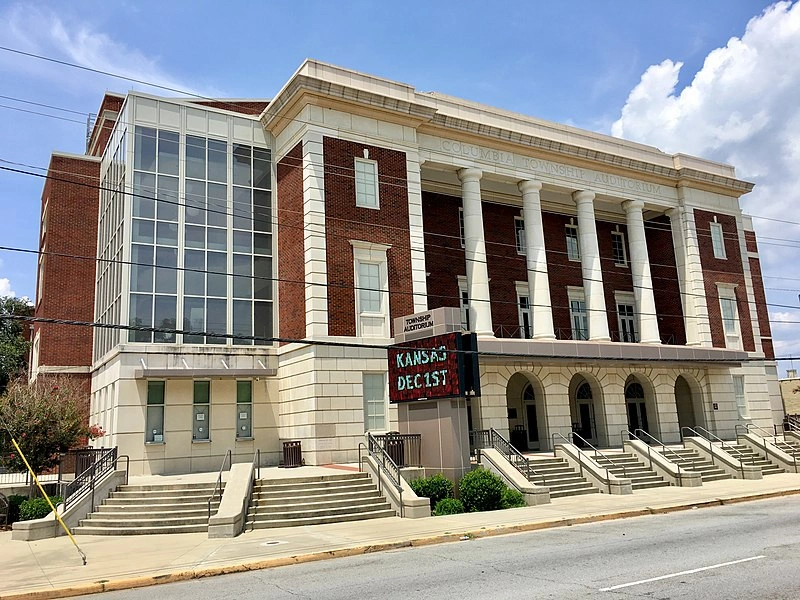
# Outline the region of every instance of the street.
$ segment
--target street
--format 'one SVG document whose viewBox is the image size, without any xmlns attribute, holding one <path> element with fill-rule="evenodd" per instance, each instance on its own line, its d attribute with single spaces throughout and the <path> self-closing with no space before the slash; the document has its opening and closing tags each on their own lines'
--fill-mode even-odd
<svg viewBox="0 0 800 600">
<path fill-rule="evenodd" d="M 778 499 L 510 535 L 324 561 L 104 594 L 104 600 L 192 597 L 197 600 L 235 596 L 237 600 L 298 598 L 332 599 L 373 598 L 445 599 L 484 598 L 500 599 L 541 598 L 640 597 L 666 599 L 796 598 L 800 596 L 800 571 L 798 567 L 800 498 L 794 496 Z"/>
</svg>

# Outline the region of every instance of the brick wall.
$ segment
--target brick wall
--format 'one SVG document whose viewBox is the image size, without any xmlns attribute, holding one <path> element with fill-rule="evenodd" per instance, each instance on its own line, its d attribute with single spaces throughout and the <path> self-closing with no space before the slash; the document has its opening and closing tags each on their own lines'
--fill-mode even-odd
<svg viewBox="0 0 800 600">
<path fill-rule="evenodd" d="M 670 220 L 664 215 L 645 222 L 645 234 L 647 243 L 653 289 L 660 336 L 663 342 L 676 345 L 685 345 L 686 337 L 681 298 Z"/>
<path fill-rule="evenodd" d="M 277 221 L 278 245 L 279 336 L 288 339 L 302 339 L 306 338 L 304 232 L 303 199 L 303 147 L 301 141 L 277 163 Z"/>
<path fill-rule="evenodd" d="M 36 304 L 35 315 L 40 317 L 91 322 L 94 317 L 95 264 L 97 238 L 99 161 L 54 155 L 51 159 L 46 183 L 42 195 L 42 211 L 47 201 L 47 227 L 43 237 L 40 230 L 40 248 L 47 253 L 44 259 L 43 280 L 36 282 L 41 287 L 41 300 Z M 92 347 L 93 333 L 91 327 L 66 325 L 36 324 L 36 330 L 40 335 L 39 366 L 90 366 L 92 362 Z"/>
<path fill-rule="evenodd" d="M 522 214 L 520 208 L 484 202 L 482 207 L 487 257 L 487 264 L 490 290 L 492 322 L 496 337 L 519 337 L 519 319 L 516 282 L 523 282 L 527 285 L 527 276 L 526 257 L 517 253 L 514 219 Z"/>
<path fill-rule="evenodd" d="M 567 286 L 583 287 L 583 281 L 580 261 L 572 261 L 568 259 L 565 232 L 565 226 L 570 223 L 570 217 L 566 215 L 544 212 L 542 214 L 551 302 L 554 328 L 558 339 L 571 339 L 571 323 L 567 290 Z M 572 217 L 573 221 L 577 226 L 577 218 Z"/>
<path fill-rule="evenodd" d="M 239 101 L 227 101 L 223 100 L 217 101 L 212 101 L 198 100 L 193 103 L 207 107 L 225 110 L 253 116 L 260 115 L 269 103 L 269 101 L 265 100 Z"/>
<path fill-rule="evenodd" d="M 426 271 L 431 274 L 427 279 L 428 307 L 432 309 L 442 307 L 460 307 L 459 297 L 458 276 L 466 277 L 465 252 L 461 245 L 459 233 L 459 209 L 461 205 L 461 198 L 435 193 L 422 191 L 422 202 Z"/>
<path fill-rule="evenodd" d="M 759 326 L 762 348 L 767 359 L 775 359 L 767 302 L 763 282 L 762 272 L 760 266 L 760 261 L 758 257 L 749 257 L 749 262 L 751 274 L 757 318 Z M 758 253 L 758 251 L 755 232 L 750 231 L 744 231 L 748 252 Z"/>
<path fill-rule="evenodd" d="M 116 118 L 110 119 L 103 116 L 105 112 L 118 113 L 121 109 L 124 102 L 124 98 L 119 96 L 109 94 L 105 94 L 98 112 L 98 117 L 94 123 L 92 132 L 90 138 L 91 142 L 90 147 L 92 156 L 102 156 L 113 129 L 116 122 Z"/>
<path fill-rule="evenodd" d="M 735 216 L 716 214 L 717 220 L 722 226 L 726 255 L 726 259 L 719 259 L 714 257 L 710 228 L 710 223 L 714 222 L 715 213 L 695 209 L 694 214 L 702 269 L 704 274 L 705 287 L 713 347 L 725 348 L 725 340 L 718 291 L 716 283 L 736 284 L 735 292 L 740 325 L 742 348 L 746 351 L 754 351 L 755 347 L 746 287 L 743 271 L 743 267 Z"/>
<path fill-rule="evenodd" d="M 387 252 L 390 318 L 414 313 L 409 229 L 406 154 L 402 152 L 324 136 L 323 141 L 326 222 L 329 334 L 335 336 L 352 336 L 356 335 L 354 269 L 353 252 L 350 239 L 392 246 Z M 354 159 L 363 157 L 365 148 L 369 151 L 369 159 L 377 161 L 379 210 L 355 206 Z"/>
<path fill-rule="evenodd" d="M 628 244 L 627 226 L 620 224 L 601 221 L 596 221 L 596 226 L 601 264 L 604 292 L 609 332 L 612 340 L 619 341 L 619 328 L 618 315 L 615 292 L 624 292 L 633 293 L 634 290 L 630 265 L 630 255 Z M 613 243 L 612 234 L 615 230 L 624 234 L 627 264 L 623 266 L 616 265 L 613 256 Z"/>
</svg>

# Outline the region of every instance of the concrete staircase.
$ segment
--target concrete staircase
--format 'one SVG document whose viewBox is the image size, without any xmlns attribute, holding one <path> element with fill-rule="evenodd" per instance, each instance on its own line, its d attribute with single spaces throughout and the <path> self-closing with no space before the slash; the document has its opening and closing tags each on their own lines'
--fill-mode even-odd
<svg viewBox="0 0 800 600">
<path fill-rule="evenodd" d="M 791 440 L 776 440 L 773 444 L 783 451 L 792 456 L 796 458 L 800 458 L 800 445 L 797 441 Z"/>
<path fill-rule="evenodd" d="M 731 479 L 733 477 L 720 468 L 716 467 L 711 461 L 701 456 L 697 450 L 690 448 L 671 448 L 670 452 L 663 454 L 667 459 L 688 471 L 700 473 L 703 482 L 727 479 Z"/>
<path fill-rule="evenodd" d="M 542 477 L 544 480 L 543 484 L 550 488 L 550 499 L 587 494 L 596 493 L 600 491 L 585 479 L 563 458 L 530 458 L 531 467 L 539 477 L 532 473 L 527 475 L 529 480 L 536 485 L 542 485 Z"/>
<path fill-rule="evenodd" d="M 395 512 L 388 503 L 379 493 L 376 486 L 366 473 L 344 473 L 335 475 L 300 477 L 271 480 L 262 479 L 256 482 L 250 504 L 245 530 L 320 524 L 381 518 L 395 516 Z"/>
<path fill-rule="evenodd" d="M 591 457 L 600 465 L 607 468 L 614 475 L 619 478 L 626 478 L 631 480 L 633 490 L 670 486 L 670 484 L 644 464 L 639 461 L 639 459 L 630 453 L 616 453 L 605 458 L 601 456 Z"/>
<path fill-rule="evenodd" d="M 726 445 L 726 450 L 732 447 L 733 451 L 728 450 L 729 454 L 735 458 L 740 459 L 744 464 L 753 465 L 761 467 L 761 471 L 763 476 L 780 473 L 785 473 L 784 469 L 768 460 L 767 457 L 759 453 L 747 445 L 738 443 L 734 444 L 730 443 Z"/>
<path fill-rule="evenodd" d="M 208 499 L 214 491 L 215 483 L 183 483 L 179 484 L 135 485 L 124 485 L 110 495 L 97 510 L 81 521 L 73 533 L 88 535 L 129 535 L 204 532 L 208 530 Z M 212 515 L 216 512 L 219 502 L 219 493 L 212 505 Z"/>
</svg>

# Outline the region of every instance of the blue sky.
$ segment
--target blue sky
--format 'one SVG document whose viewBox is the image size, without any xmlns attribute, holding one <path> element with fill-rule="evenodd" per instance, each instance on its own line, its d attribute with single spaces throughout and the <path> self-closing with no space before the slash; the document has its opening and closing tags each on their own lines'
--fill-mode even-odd
<svg viewBox="0 0 800 600">
<path fill-rule="evenodd" d="M 171 2 L 89 0 L 81 2 L 0 2 L 0 45 L 206 95 L 271 98 L 307 56 L 410 84 L 422 91 L 433 90 L 546 119 L 653 144 L 668 152 L 682 152 L 734 163 L 739 177 L 756 182 L 756 190 L 742 201 L 746 212 L 771 219 L 755 219 L 778 355 L 800 357 L 800 313 L 798 309 L 800 248 L 796 193 L 800 184 L 800 5 L 749 0 L 674 0 L 666 3 L 635 0 L 596 0 L 504 2 L 255 2 L 239 0 L 222 9 L 217 1 Z M 144 88 L 127 81 L 105 77 L 0 50 L 0 95 L 87 113 L 96 111 L 103 92 Z M 86 117 L 0 98 L 0 105 L 51 113 L 76 122 L 0 108 L 0 160 L 46 168 L 52 150 L 83 153 Z M 0 171 L 0 245 L 36 249 L 42 179 Z M 0 250 L 0 295 L 34 296 L 36 257 Z"/>
</svg>

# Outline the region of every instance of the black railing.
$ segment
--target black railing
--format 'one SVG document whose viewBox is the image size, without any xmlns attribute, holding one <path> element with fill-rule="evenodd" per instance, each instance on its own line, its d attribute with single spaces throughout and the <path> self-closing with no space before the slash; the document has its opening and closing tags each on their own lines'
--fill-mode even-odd
<svg viewBox="0 0 800 600">
<path fill-rule="evenodd" d="M 379 493 L 382 493 L 382 473 L 396 489 L 399 498 L 400 516 L 404 517 L 404 511 L 402 497 L 402 488 L 400 468 L 395 462 L 379 441 L 371 433 L 367 432 L 367 442 L 365 446 L 363 442 L 359 444 L 359 468 L 361 471 L 363 464 L 362 462 L 361 449 L 364 445 L 369 455 L 376 463 L 378 469 L 377 478 Z"/>
<path fill-rule="evenodd" d="M 786 414 L 784 420 L 783 427 L 784 431 L 800 432 L 800 415 L 796 414 Z"/>
<path fill-rule="evenodd" d="M 545 476 L 534 469 L 530 460 L 526 457 L 497 431 L 493 427 L 488 430 L 476 430 L 470 432 L 470 446 L 477 456 L 481 449 L 490 448 L 496 450 L 530 482 L 540 485 L 546 485 Z"/>
<path fill-rule="evenodd" d="M 734 427 L 738 438 L 740 429 L 744 429 L 745 434 L 752 434 L 761 438 L 762 446 L 766 460 L 770 461 L 770 455 L 774 455 L 781 460 L 776 454 L 773 448 L 781 449 L 776 446 L 778 439 L 778 433 L 771 433 L 763 428 L 752 423 L 744 425 L 738 424 Z M 792 459 L 791 463 L 795 473 L 799 473 L 797 457 L 793 454 L 784 453 Z M 768 446 L 768 438 L 773 438 L 772 446 Z"/>
<path fill-rule="evenodd" d="M 498 325 L 493 328 L 494 337 L 503 338 L 531 339 L 533 335 L 533 330 L 532 326 L 512 326 Z"/>
<path fill-rule="evenodd" d="M 669 454 L 676 460 L 670 461 L 677 467 L 677 476 L 679 485 L 683 486 L 683 474 L 681 470 L 680 462 L 684 462 L 686 460 L 673 450 L 665 445 L 665 443 L 643 429 L 635 429 L 633 433 L 626 429 L 621 430 L 622 447 L 624 451 L 624 443 L 626 436 L 630 440 L 634 439 L 639 441 L 646 445 L 649 465 L 650 470 L 653 471 L 653 465 L 651 445 L 653 443 L 661 446 L 661 455 L 668 461 L 670 460 L 663 455 Z"/>
<path fill-rule="evenodd" d="M 477 451 L 481 449 L 490 447 L 490 430 L 472 430 L 469 432 L 470 454 L 471 457 L 477 457 Z"/>
<path fill-rule="evenodd" d="M 232 453 L 231 449 L 228 449 L 223 459 L 212 495 L 208 499 L 208 518 L 210 521 L 212 504 L 217 495 L 222 496 L 223 489 L 222 478 L 226 463 L 228 464 L 228 469 L 230 469 L 232 462 Z"/>
<path fill-rule="evenodd" d="M 421 467 L 421 434 L 403 434 L 395 432 L 390 432 L 386 434 L 374 435 L 374 437 L 377 441 L 393 460 L 398 467 Z"/>
<path fill-rule="evenodd" d="M 716 461 L 714 453 L 714 442 L 719 442 L 723 452 L 734 454 L 739 463 L 739 469 L 742 479 L 744 479 L 744 463 L 742 459 L 746 455 L 703 427 L 697 426 L 694 428 L 684 426 L 680 430 L 681 439 L 683 440 L 685 432 L 691 433 L 695 437 L 708 441 L 709 445 L 709 451 L 711 455 L 712 465 L 716 466 Z"/>
<path fill-rule="evenodd" d="M 93 460 L 88 468 L 79 474 L 63 488 L 63 499 L 65 509 L 88 494 L 92 495 L 92 511 L 94 507 L 94 492 L 97 481 L 116 468 L 118 460 L 122 458 L 126 459 L 126 472 L 125 483 L 127 479 L 129 459 L 127 456 L 118 456 L 118 449 L 115 447 L 110 449 L 102 449 L 94 455 Z"/>
</svg>

